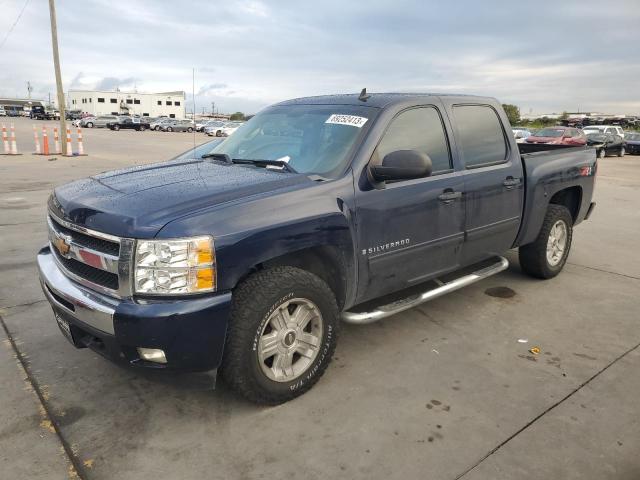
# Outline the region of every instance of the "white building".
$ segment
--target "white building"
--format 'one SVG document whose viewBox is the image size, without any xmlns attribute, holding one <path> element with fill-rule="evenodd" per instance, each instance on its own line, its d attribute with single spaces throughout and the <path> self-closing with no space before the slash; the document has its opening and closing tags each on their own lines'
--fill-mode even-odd
<svg viewBox="0 0 640 480">
<path fill-rule="evenodd" d="M 70 90 L 68 94 L 69 109 L 82 111 L 95 115 L 137 115 L 154 117 L 165 116 L 172 118 L 181 119 L 185 118 L 185 91 L 180 91 L 157 93 L 147 93 L 111 91 Z"/>
</svg>

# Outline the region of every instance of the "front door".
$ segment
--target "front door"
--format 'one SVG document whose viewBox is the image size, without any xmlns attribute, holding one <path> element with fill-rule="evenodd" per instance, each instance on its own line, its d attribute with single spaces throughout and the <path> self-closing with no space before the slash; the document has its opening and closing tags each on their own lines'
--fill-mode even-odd
<svg viewBox="0 0 640 480">
<path fill-rule="evenodd" d="M 388 182 L 381 188 L 356 192 L 358 249 L 361 280 L 358 295 L 360 302 L 399 290 L 434 277 L 439 273 L 454 269 L 459 265 L 461 248 L 464 236 L 464 225 L 465 217 L 463 187 L 463 176 L 453 170 L 451 150 L 441 114 L 435 105 L 428 105 L 404 110 L 395 117 L 379 143 L 370 163 L 380 163 L 386 154 L 399 150 L 416 150 L 429 154 L 433 164 L 433 173 L 429 177 L 404 181 Z"/>
</svg>

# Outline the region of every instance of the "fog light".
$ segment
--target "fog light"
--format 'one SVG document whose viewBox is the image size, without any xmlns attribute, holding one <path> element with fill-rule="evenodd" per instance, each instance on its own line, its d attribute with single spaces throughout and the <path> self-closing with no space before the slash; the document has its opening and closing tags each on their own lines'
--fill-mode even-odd
<svg viewBox="0 0 640 480">
<path fill-rule="evenodd" d="M 166 357 L 164 351 L 160 349 L 155 349 L 138 347 L 137 350 L 141 358 L 147 361 L 164 364 L 168 363 L 167 362 Z"/>
</svg>

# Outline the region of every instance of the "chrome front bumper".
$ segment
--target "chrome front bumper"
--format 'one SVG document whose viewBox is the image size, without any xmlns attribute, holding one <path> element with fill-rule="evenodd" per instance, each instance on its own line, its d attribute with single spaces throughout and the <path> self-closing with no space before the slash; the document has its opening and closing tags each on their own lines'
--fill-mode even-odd
<svg viewBox="0 0 640 480">
<path fill-rule="evenodd" d="M 119 302 L 117 299 L 98 294 L 73 282 L 66 277 L 59 268 L 48 245 L 38 252 L 37 261 L 41 285 L 44 293 L 51 305 L 64 311 L 81 322 L 102 332 L 114 335 L 114 324 L 113 319 L 116 308 Z"/>
</svg>

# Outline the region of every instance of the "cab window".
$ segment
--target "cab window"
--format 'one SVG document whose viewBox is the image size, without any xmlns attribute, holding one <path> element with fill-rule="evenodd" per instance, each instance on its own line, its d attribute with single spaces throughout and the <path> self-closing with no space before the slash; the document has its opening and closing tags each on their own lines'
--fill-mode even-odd
<svg viewBox="0 0 640 480">
<path fill-rule="evenodd" d="M 377 157 L 373 162 L 380 163 L 386 154 L 399 150 L 415 150 L 427 154 L 432 160 L 432 174 L 442 173 L 452 169 L 451 158 L 447 139 L 440 113 L 433 107 L 419 107 L 404 111 L 394 118 L 377 147 L 376 151 Z"/>
<path fill-rule="evenodd" d="M 457 105 L 453 107 L 454 118 L 457 126 L 459 142 L 467 169 L 499 163 L 506 161 L 508 149 L 501 123 L 496 111 L 488 105 Z"/>
</svg>

